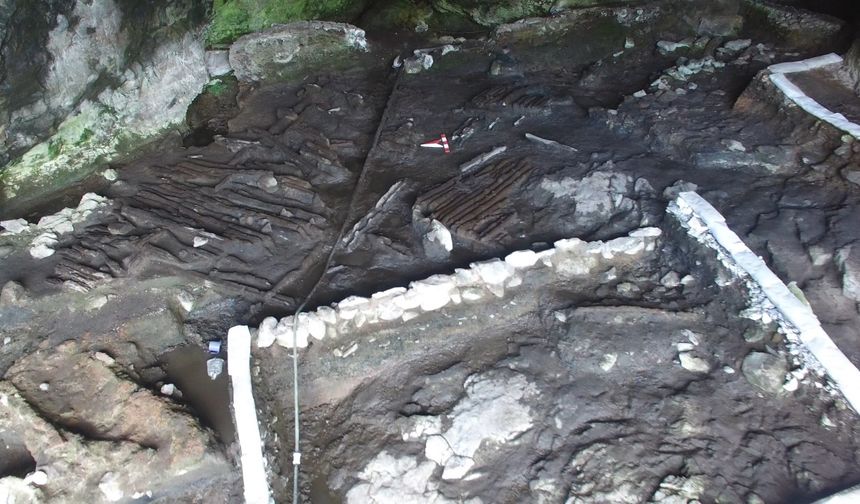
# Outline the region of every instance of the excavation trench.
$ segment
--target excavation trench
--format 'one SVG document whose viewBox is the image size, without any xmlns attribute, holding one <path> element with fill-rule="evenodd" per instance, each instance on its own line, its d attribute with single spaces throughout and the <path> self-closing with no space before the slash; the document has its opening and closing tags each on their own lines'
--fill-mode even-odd
<svg viewBox="0 0 860 504">
<path fill-rule="evenodd" d="M 551 269 L 537 265 L 501 291 L 418 315 L 398 324 L 368 321 L 341 324 L 335 338 L 313 339 L 302 355 L 303 488 L 309 500 L 326 498 L 333 502 L 386 502 L 387 495 L 438 502 L 561 502 L 571 499 L 641 502 L 674 498 L 741 501 L 758 497 L 767 502 L 806 502 L 826 490 L 856 483 L 858 475 L 850 469 L 856 448 L 851 439 L 856 429 L 855 412 L 819 388 L 826 382 L 809 374 L 786 350 L 785 336 L 774 326 L 737 315 L 751 308 L 746 287 L 719 264 L 713 252 L 703 250 L 671 225 L 650 251 L 588 256 L 583 245 L 572 264 L 557 252 Z M 261 423 L 273 471 L 281 476 L 272 479 L 276 498 L 289 499 L 292 451 L 282 443 L 291 436 L 291 375 L 283 365 L 289 351 L 276 345 L 254 351 L 260 371 L 255 384 L 256 399 L 265 405 Z M 793 375 L 802 376 L 799 388 L 784 383 Z M 816 433 L 797 440 L 790 433 Z"/>
</svg>

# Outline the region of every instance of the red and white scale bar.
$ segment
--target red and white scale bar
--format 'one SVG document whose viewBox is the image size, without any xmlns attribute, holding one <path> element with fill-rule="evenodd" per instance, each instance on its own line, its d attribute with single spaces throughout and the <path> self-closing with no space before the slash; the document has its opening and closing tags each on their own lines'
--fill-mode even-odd
<svg viewBox="0 0 860 504">
<path fill-rule="evenodd" d="M 429 148 L 440 148 L 444 149 L 444 153 L 448 154 L 451 152 L 447 137 L 443 132 L 439 139 L 424 143 L 419 146 Z"/>
</svg>

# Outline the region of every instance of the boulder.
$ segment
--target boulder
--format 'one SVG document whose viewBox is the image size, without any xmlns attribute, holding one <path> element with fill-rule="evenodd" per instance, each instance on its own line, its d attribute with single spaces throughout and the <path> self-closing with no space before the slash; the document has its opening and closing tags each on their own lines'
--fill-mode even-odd
<svg viewBox="0 0 860 504">
<path fill-rule="evenodd" d="M 781 358 L 767 353 L 759 352 L 751 352 L 744 359 L 742 366 L 742 372 L 749 383 L 766 392 L 774 394 L 780 393 L 783 389 L 783 385 L 787 371 L 787 366 L 785 361 Z"/>
<path fill-rule="evenodd" d="M 853 250 L 854 246 L 847 246 L 840 249 L 836 255 L 836 263 L 842 275 L 842 290 L 844 295 L 856 302 L 860 302 L 860 253 Z"/>
<path fill-rule="evenodd" d="M 267 30 L 241 37 L 230 47 L 229 62 L 239 80 L 244 81 L 267 81 L 286 80 L 292 77 L 303 77 L 309 72 L 324 65 L 329 68 L 336 67 L 340 61 L 346 61 L 351 53 L 368 50 L 364 31 L 350 24 L 321 21 L 300 21 L 282 25 L 277 25 Z"/>
</svg>

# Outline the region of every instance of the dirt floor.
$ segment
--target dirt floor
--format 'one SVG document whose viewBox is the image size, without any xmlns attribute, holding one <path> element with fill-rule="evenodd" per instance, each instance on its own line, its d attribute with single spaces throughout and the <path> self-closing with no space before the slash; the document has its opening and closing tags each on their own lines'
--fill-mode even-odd
<svg viewBox="0 0 860 504">
<path fill-rule="evenodd" d="M 679 191 L 695 189 L 725 215 L 731 228 L 787 283 L 795 281 L 833 339 L 854 364 L 860 365 L 860 291 L 856 291 L 860 208 L 860 142 L 796 113 L 756 86 L 756 74 L 770 64 L 814 55 L 776 39 L 756 38 L 740 49 L 726 50 L 728 38 L 698 37 L 677 18 L 656 9 L 619 28 L 598 17 L 565 30 L 563 16 L 539 26 L 468 41 L 370 40 L 373 50 L 347 71 L 269 85 L 236 84 L 235 103 L 203 104 L 191 113 L 196 129 L 187 140 L 118 168 L 120 178 L 103 192 L 111 202 L 59 239 L 55 255 L 35 261 L 27 252 L 29 238 L 0 236 L 1 317 L 0 389 L 24 398 L 17 406 L 64 438 L 63 456 L 50 455 L 31 438 L 3 437 L 16 463 L 0 464 L 0 478 L 97 452 L 74 470 L 90 479 L 82 489 L 45 486 L 46 496 L 71 503 L 96 487 L 107 497 L 118 484 L 128 497 L 166 502 L 234 502 L 242 492 L 226 404 L 226 379 L 206 383 L 204 344 L 225 337 L 228 327 L 292 313 L 307 298 L 309 308 L 398 286 L 518 249 L 546 250 L 557 239 L 610 240 L 645 226 L 662 226 L 667 234 L 660 255 L 583 284 L 548 287 L 537 278 L 512 297 L 461 307 L 373 336 L 375 343 L 344 359 L 314 346 L 301 355 L 307 466 L 301 483 L 308 502 L 674 502 L 806 502 L 859 482 L 857 416 L 810 381 L 791 393 L 754 384 L 742 370 L 753 353 L 785 373 L 794 369 L 778 333 L 752 334 L 741 286 L 716 287 L 714 265 L 672 232 L 665 206 Z M 255 349 L 255 383 L 277 501 L 287 500 L 291 486 L 291 377 L 286 349 Z M 55 369 L 72 368 L 70 383 L 99 383 L 112 392 L 107 397 L 93 386 L 56 388 L 81 400 L 63 402 L 41 365 L 49 357 Z M 414 75 L 391 66 L 396 55 L 437 46 L 433 66 Z M 427 446 L 458 437 L 470 455 L 435 463 Z M 677 344 L 691 341 L 708 369 L 696 373 L 681 365 Z M 669 271 L 697 278 L 689 290 L 662 282 Z M 435 221 L 451 231 L 452 251 L 431 238 Z M 146 430 L 150 407 L 160 425 L 174 428 L 168 436 Z M 452 152 L 419 147 L 445 133 Z M 103 418 L 105 397 L 117 399 L 119 420 Z M 140 477 L 112 467 L 133 463 L 144 468 Z M 658 49 L 658 41 L 687 41 L 670 51 Z M 497 155 L 472 167 L 469 162 L 492 151 Z M 111 460 L 106 442 L 124 447 Z M 185 447 L 201 458 L 184 460 Z M 445 42 L 458 50 L 441 54 Z"/>
</svg>

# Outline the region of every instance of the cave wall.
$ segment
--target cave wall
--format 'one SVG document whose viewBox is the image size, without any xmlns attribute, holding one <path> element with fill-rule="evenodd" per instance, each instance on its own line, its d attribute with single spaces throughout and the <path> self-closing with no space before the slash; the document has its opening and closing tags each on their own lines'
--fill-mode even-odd
<svg viewBox="0 0 860 504">
<path fill-rule="evenodd" d="M 183 121 L 187 107 L 207 81 L 203 38 L 208 3 L 204 0 L 160 0 L 149 2 L 126 0 L 4 0 L 0 5 L 0 143 L 0 165 L 6 165 L 0 177 L 0 202 L 5 216 L 13 215 L 33 201 L 85 177 L 99 167 L 118 160 Z"/>
</svg>

